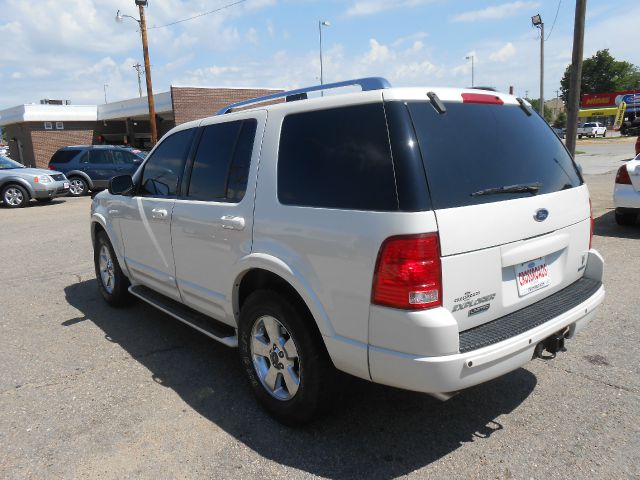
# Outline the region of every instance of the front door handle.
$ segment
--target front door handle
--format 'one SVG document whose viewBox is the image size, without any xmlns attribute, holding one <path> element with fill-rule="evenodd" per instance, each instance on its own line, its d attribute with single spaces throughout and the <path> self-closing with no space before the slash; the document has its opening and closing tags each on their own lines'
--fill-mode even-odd
<svg viewBox="0 0 640 480">
<path fill-rule="evenodd" d="M 167 210 L 165 209 L 155 208 L 151 210 L 151 215 L 153 219 L 157 219 L 162 220 L 166 218 L 168 214 Z"/>
<path fill-rule="evenodd" d="M 243 230 L 245 227 L 245 219 L 242 217 L 227 215 L 221 217 L 221 221 L 222 227 L 226 229 L 237 230 Z"/>
</svg>

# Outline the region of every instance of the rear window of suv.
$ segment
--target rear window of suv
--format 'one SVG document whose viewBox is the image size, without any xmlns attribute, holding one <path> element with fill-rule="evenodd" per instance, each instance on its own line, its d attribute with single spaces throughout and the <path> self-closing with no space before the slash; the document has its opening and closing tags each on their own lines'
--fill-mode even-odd
<svg viewBox="0 0 640 480">
<path fill-rule="evenodd" d="M 509 193 L 477 194 L 484 190 L 521 185 L 539 184 L 537 195 L 555 192 L 581 185 L 582 180 L 573 161 L 564 146 L 545 121 L 535 112 L 528 116 L 519 106 L 505 105 L 460 103 L 446 102 L 446 113 L 439 114 L 429 102 L 408 102 L 408 108 L 413 121 L 422 155 L 434 209 L 445 209 L 507 200 L 532 196 L 529 192 Z"/>
<path fill-rule="evenodd" d="M 59 150 L 51 157 L 50 163 L 60 164 L 67 163 L 78 154 L 82 150 Z"/>
</svg>

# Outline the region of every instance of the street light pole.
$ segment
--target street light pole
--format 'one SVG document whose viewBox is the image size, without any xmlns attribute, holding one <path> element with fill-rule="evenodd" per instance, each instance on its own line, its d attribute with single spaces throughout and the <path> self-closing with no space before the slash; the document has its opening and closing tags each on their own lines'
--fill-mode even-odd
<svg viewBox="0 0 640 480">
<path fill-rule="evenodd" d="M 318 22 L 319 34 L 319 47 L 320 69 L 320 84 L 323 85 L 323 66 L 322 43 L 322 27 L 325 26 L 327 27 L 331 25 L 329 21 L 320 21 Z M 321 94 L 323 93 L 322 91 Z"/>
<path fill-rule="evenodd" d="M 116 20 L 118 23 L 122 22 L 125 17 L 130 18 L 138 22 L 140 29 L 142 41 L 145 67 L 145 72 L 147 91 L 151 140 L 151 146 L 154 146 L 157 142 L 157 130 L 155 110 L 152 86 L 148 46 L 146 23 L 144 9 L 147 4 L 147 0 L 134 0 L 139 9 L 139 20 L 129 15 L 122 15 L 118 9 L 116 16 Z"/>
<path fill-rule="evenodd" d="M 471 66 L 472 64 L 471 72 L 472 80 L 471 87 L 474 87 L 474 55 L 464 57 L 468 60 L 471 59 Z"/>
<path fill-rule="evenodd" d="M 540 29 L 540 90 L 539 107 L 539 111 L 540 115 L 544 117 L 544 24 L 542 21 L 540 14 L 538 14 L 532 17 L 532 24 L 536 27 Z"/>
<path fill-rule="evenodd" d="M 106 105 L 107 103 L 107 87 L 110 85 L 106 83 L 105 83 L 103 87 L 104 89 L 104 99 Z"/>
</svg>

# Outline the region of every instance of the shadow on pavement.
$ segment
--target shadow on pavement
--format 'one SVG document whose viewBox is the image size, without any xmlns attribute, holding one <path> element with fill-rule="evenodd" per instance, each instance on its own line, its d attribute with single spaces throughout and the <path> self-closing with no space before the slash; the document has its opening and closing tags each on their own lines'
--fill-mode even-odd
<svg viewBox="0 0 640 480">
<path fill-rule="evenodd" d="M 615 220 L 615 214 L 613 209 L 598 217 L 595 220 L 594 235 L 598 236 L 633 239 L 640 239 L 640 220 L 636 221 L 635 225 L 626 226 L 618 225 Z"/>
<path fill-rule="evenodd" d="M 244 377 L 237 352 L 213 341 L 141 301 L 125 309 L 114 309 L 106 305 L 98 292 L 95 279 L 71 285 L 65 288 L 66 301 L 85 315 L 62 322 L 66 329 L 88 319 L 103 331 L 107 340 L 118 344 L 150 371 L 154 381 L 173 390 L 192 408 L 264 458 L 320 476 L 332 478 L 393 478 L 423 467 L 453 452 L 464 443 L 482 441 L 503 428 L 499 421 L 500 416 L 511 412 L 527 398 L 537 383 L 536 377 L 527 370 L 520 369 L 493 381 L 469 390 L 444 404 L 426 395 L 389 388 L 345 376 L 338 391 L 334 408 L 327 416 L 304 428 L 294 429 L 280 425 L 259 408 Z"/>
</svg>

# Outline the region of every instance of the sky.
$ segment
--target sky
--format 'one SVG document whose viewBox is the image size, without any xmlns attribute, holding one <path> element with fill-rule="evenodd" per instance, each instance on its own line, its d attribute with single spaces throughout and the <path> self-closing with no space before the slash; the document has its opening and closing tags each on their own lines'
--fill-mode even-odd
<svg viewBox="0 0 640 480">
<path fill-rule="evenodd" d="M 226 6 L 239 0 L 148 0 L 147 19 L 154 93 L 169 91 L 170 85 L 293 88 L 318 84 L 320 74 L 318 21 L 331 22 L 323 31 L 324 83 L 366 76 L 383 76 L 394 86 L 444 86 L 463 87 L 471 85 L 471 62 L 464 57 L 474 55 L 475 85 L 492 86 L 504 92 L 513 85 L 518 96 L 539 97 L 539 33 L 531 24 L 530 16 L 540 13 L 545 24 L 545 99 L 555 97 L 563 72 L 571 60 L 575 0 L 247 0 L 216 12 L 170 26 L 165 25 Z M 0 109 L 26 103 L 37 103 L 42 98 L 67 99 L 74 104 L 104 103 L 105 91 L 109 102 L 138 96 L 135 62 L 143 63 L 140 35 L 136 21 L 115 22 L 116 11 L 138 17 L 134 0 L 0 0 Z M 606 47 L 615 57 L 640 65 L 640 51 L 637 47 L 637 23 L 640 18 L 640 1 L 621 0 L 614 2 L 588 2 L 585 41 L 585 58 Z"/>
</svg>

